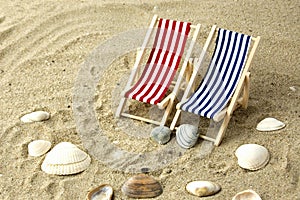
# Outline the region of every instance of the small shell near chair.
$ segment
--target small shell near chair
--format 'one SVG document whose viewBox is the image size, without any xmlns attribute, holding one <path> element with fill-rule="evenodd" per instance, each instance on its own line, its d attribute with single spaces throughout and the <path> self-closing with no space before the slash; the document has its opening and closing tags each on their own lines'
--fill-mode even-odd
<svg viewBox="0 0 300 200">
<path fill-rule="evenodd" d="M 274 118 L 269 117 L 264 119 L 258 123 L 256 129 L 259 131 L 273 131 L 281 129 L 285 127 L 285 124 L 282 122 Z"/>
<path fill-rule="evenodd" d="M 34 111 L 36 112 L 29 113 L 21 117 L 20 120 L 25 123 L 37 122 L 46 120 L 50 118 L 50 114 L 48 112 L 42 111 Z"/>
<path fill-rule="evenodd" d="M 113 197 L 113 189 L 110 185 L 106 184 L 102 184 L 104 185 L 101 185 L 95 188 L 89 192 L 87 196 L 87 200 L 111 200 Z"/>
<path fill-rule="evenodd" d="M 187 148 L 186 149 L 193 147 L 196 143 L 198 139 L 199 136 L 198 129 L 197 127 L 189 124 L 182 124 L 177 128 L 176 135 L 176 140 L 179 145 L 183 148 Z"/>
<path fill-rule="evenodd" d="M 193 182 L 189 182 L 186 186 L 186 189 L 189 193 L 199 197 L 203 197 L 213 195 L 217 193 L 221 190 L 221 186 L 219 184 L 209 181 L 191 181 Z"/>
<path fill-rule="evenodd" d="M 235 152 L 235 154 L 238 159 L 238 165 L 242 168 L 250 170 L 257 170 L 262 168 L 269 162 L 270 156 L 268 150 L 264 147 L 260 145 L 256 144 L 243 144 L 245 145 L 241 145 Z"/>
<path fill-rule="evenodd" d="M 250 190 L 245 190 L 236 194 L 232 199 L 233 200 L 262 200 L 260 196 L 254 191 L 249 189 Z"/>
<path fill-rule="evenodd" d="M 165 144 L 170 140 L 171 136 L 171 130 L 167 127 L 163 126 L 159 126 L 152 129 L 151 134 L 151 139 L 158 143 L 159 144 L 163 145 L 164 144 Z"/>
<path fill-rule="evenodd" d="M 28 145 L 28 153 L 30 156 L 37 157 L 42 155 L 46 153 L 50 150 L 51 146 L 51 142 L 44 140 L 35 140 L 31 142 Z"/>
<path fill-rule="evenodd" d="M 86 153 L 73 144 L 68 142 L 62 142 L 58 144 L 46 155 L 44 162 L 43 160 L 43 162 L 41 167 L 43 171 L 49 174 L 64 175 L 75 174 L 83 171 L 87 169 L 87 168 L 90 164 L 91 160 L 90 156 Z"/>
</svg>

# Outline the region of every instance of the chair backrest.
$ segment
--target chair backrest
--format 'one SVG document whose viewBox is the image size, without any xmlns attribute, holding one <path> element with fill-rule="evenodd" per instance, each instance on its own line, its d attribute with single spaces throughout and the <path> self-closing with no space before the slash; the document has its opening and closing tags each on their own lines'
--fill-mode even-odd
<svg viewBox="0 0 300 200">
<path fill-rule="evenodd" d="M 225 107 L 232 96 L 237 86 L 247 58 L 247 56 L 251 41 L 251 36 L 223 29 L 219 29 L 214 52 L 207 72 L 199 86 L 189 99 L 181 105 L 181 109 L 199 115 L 209 118 L 213 118 L 217 114 Z"/>
<path fill-rule="evenodd" d="M 144 102 L 152 104 L 156 104 L 160 102 L 166 93 L 174 77 L 179 66 L 190 30 L 190 23 L 177 21 L 166 19 L 160 18 L 158 24 L 158 28 L 155 37 L 154 43 L 147 62 L 142 74 L 136 84 L 129 90 L 125 93 L 125 97 L 135 99 Z"/>
</svg>

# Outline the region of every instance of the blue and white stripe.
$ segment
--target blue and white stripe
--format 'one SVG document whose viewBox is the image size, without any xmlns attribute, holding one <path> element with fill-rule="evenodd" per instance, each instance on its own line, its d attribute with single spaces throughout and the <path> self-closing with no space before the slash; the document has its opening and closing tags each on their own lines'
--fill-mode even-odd
<svg viewBox="0 0 300 200">
<path fill-rule="evenodd" d="M 195 92 L 186 102 L 181 105 L 182 110 L 197 114 L 208 118 L 212 118 L 224 108 L 230 99 L 234 92 L 241 76 L 246 60 L 251 41 L 251 36 L 246 35 L 223 29 L 219 29 L 214 53 L 208 70 L 203 80 Z"/>
</svg>

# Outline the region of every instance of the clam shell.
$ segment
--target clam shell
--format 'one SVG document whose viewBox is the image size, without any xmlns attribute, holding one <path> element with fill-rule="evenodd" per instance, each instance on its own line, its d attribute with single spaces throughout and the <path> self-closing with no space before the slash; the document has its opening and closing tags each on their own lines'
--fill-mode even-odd
<svg viewBox="0 0 300 200">
<path fill-rule="evenodd" d="M 257 170 L 263 168 L 268 162 L 270 158 L 270 156 L 268 150 L 264 147 L 260 145 L 256 144 L 243 144 L 245 145 L 241 145 L 235 152 L 235 154 L 238 159 L 238 165 L 243 168 L 245 169 L 252 170 Z"/>
<path fill-rule="evenodd" d="M 281 129 L 285 127 L 285 124 L 282 122 L 274 118 L 266 118 L 264 119 L 258 123 L 256 129 L 259 131 L 272 131 Z"/>
<path fill-rule="evenodd" d="M 189 124 L 184 124 L 179 126 L 176 132 L 176 140 L 179 145 L 183 148 L 189 148 L 193 147 L 196 143 L 198 139 L 199 136 L 198 129 L 197 127 Z"/>
<path fill-rule="evenodd" d="M 50 114 L 48 112 L 42 111 L 36 111 L 25 115 L 20 118 L 21 121 L 25 123 L 36 122 L 42 121 L 46 120 L 50 118 Z"/>
<path fill-rule="evenodd" d="M 217 193 L 221 190 L 221 186 L 219 184 L 209 181 L 191 181 L 193 182 L 189 182 L 186 186 L 186 190 L 191 194 L 199 197 L 203 197 L 213 195 Z"/>
<path fill-rule="evenodd" d="M 43 162 L 41 167 L 43 171 L 49 174 L 65 175 L 74 174 L 78 173 L 85 170 L 90 165 L 91 159 L 89 155 L 75 146 L 74 144 L 67 142 L 62 142 L 58 144 L 46 155 L 44 162 L 43 160 Z"/>
<path fill-rule="evenodd" d="M 261 198 L 255 191 L 251 190 L 245 190 L 243 191 L 238 193 L 231 199 L 234 200 L 261 200 Z"/>
<path fill-rule="evenodd" d="M 143 174 L 139 174 L 139 175 L 134 176 L 127 180 L 123 185 L 121 189 L 123 193 L 129 197 L 134 198 L 153 198 L 159 196 L 163 191 L 162 187 L 158 181 L 151 177 L 147 175 Z"/>
<path fill-rule="evenodd" d="M 89 192 L 87 196 L 87 200 L 111 200 L 113 196 L 113 189 L 110 185 L 106 184 L 102 184 L 104 185 L 101 185 L 95 188 Z"/>
<path fill-rule="evenodd" d="M 35 157 L 40 156 L 44 154 L 50 150 L 51 146 L 51 142 L 44 140 L 37 140 L 30 142 L 28 145 L 28 153 L 30 156 L 34 156 Z"/>
<path fill-rule="evenodd" d="M 151 139 L 155 141 L 160 144 L 166 144 L 170 139 L 171 135 L 171 131 L 168 127 L 162 126 L 157 126 L 159 127 L 155 127 L 151 132 Z"/>
</svg>

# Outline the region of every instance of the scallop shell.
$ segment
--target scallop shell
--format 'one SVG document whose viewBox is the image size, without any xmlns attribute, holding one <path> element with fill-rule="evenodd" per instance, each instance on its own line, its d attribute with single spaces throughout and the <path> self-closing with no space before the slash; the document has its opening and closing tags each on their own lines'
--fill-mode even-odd
<svg viewBox="0 0 300 200">
<path fill-rule="evenodd" d="M 192 125 L 188 124 L 184 124 L 179 126 L 176 132 L 176 140 L 179 145 L 184 148 L 189 148 L 193 147 L 196 143 L 198 139 L 199 135 L 198 130 L 198 128 Z"/>
<path fill-rule="evenodd" d="M 158 196 L 163 193 L 162 187 L 158 181 L 151 177 L 147 175 L 143 174 L 139 174 L 139 175 L 134 176 L 127 180 L 123 185 L 121 189 L 124 194 L 131 198 L 153 198 Z"/>
<path fill-rule="evenodd" d="M 239 166 L 245 169 L 252 170 L 257 170 L 262 168 L 268 163 L 270 156 L 268 150 L 264 147 L 260 145 L 256 144 L 243 144 L 245 145 L 241 145 L 236 151 L 235 154 L 238 159 L 238 162 Z"/>
<path fill-rule="evenodd" d="M 58 144 L 46 155 L 44 162 L 43 162 L 41 167 L 43 171 L 49 174 L 65 175 L 74 174 L 78 173 L 85 170 L 90 165 L 91 159 L 89 155 L 75 146 L 74 144 L 67 142 L 62 142 Z"/>
<path fill-rule="evenodd" d="M 151 132 L 151 139 L 155 141 L 160 144 L 166 144 L 170 139 L 171 135 L 171 131 L 168 127 L 162 126 L 157 126 L 159 127 L 155 127 Z"/>
<path fill-rule="evenodd" d="M 34 156 L 35 157 L 40 156 L 44 154 L 50 150 L 51 146 L 51 142 L 44 140 L 37 140 L 30 142 L 28 145 L 28 153 L 30 156 Z"/>
<path fill-rule="evenodd" d="M 113 196 L 113 189 L 110 185 L 106 184 L 102 184 L 104 185 L 101 185 L 95 188 L 89 192 L 87 196 L 87 200 L 111 200 Z"/>
<path fill-rule="evenodd" d="M 221 190 L 221 186 L 220 185 L 210 181 L 191 181 L 193 182 L 189 182 L 186 186 L 186 189 L 189 193 L 199 197 L 203 197 L 213 195 L 217 193 Z"/>
<path fill-rule="evenodd" d="M 48 112 L 42 111 L 36 111 L 25 115 L 20 118 L 21 121 L 25 123 L 36 122 L 42 121 L 46 120 L 50 118 L 50 114 Z"/>
<path fill-rule="evenodd" d="M 259 131 L 273 131 L 281 129 L 285 127 L 285 124 L 282 122 L 274 118 L 266 118 L 264 119 L 258 123 L 256 129 Z"/>
<path fill-rule="evenodd" d="M 231 199 L 234 200 L 261 200 L 261 198 L 255 191 L 251 190 L 245 190 L 243 191 L 238 193 Z"/>
</svg>

